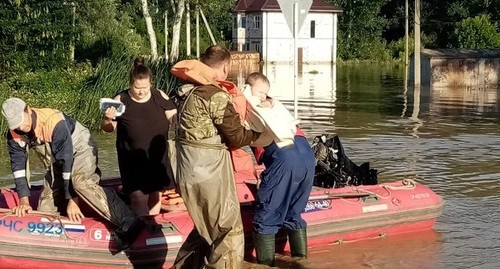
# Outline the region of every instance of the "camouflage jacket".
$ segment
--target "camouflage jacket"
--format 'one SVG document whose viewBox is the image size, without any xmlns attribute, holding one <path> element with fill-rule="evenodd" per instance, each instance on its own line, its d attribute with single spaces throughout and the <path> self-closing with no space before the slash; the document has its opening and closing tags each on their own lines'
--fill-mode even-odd
<svg viewBox="0 0 500 269">
<path fill-rule="evenodd" d="M 185 94 L 183 100 L 180 100 L 178 106 L 178 118 L 177 135 L 179 139 L 190 141 L 196 141 L 220 135 L 223 143 L 230 147 L 241 147 L 249 144 L 260 136 L 260 133 L 245 129 L 241 122 L 240 117 L 234 107 L 230 95 L 224 89 L 211 85 L 196 86 L 192 85 L 184 85 L 182 90 Z"/>
</svg>

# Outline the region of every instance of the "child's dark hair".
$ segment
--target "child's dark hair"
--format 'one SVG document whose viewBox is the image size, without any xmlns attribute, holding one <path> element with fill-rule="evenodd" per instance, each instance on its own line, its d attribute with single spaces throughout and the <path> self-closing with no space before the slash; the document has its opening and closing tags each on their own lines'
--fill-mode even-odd
<svg viewBox="0 0 500 269">
<path fill-rule="evenodd" d="M 270 83 L 267 77 L 263 74 L 258 72 L 254 72 L 247 76 L 246 81 L 245 79 L 245 84 L 250 84 L 248 85 L 253 86 L 257 81 L 261 81 L 270 85 Z"/>
<path fill-rule="evenodd" d="M 129 78 L 129 84 L 132 85 L 136 80 L 141 79 L 149 78 L 151 81 L 152 77 L 152 73 L 150 69 L 145 65 L 144 60 L 143 58 L 139 57 L 134 60 L 134 66 L 130 73 Z"/>
</svg>

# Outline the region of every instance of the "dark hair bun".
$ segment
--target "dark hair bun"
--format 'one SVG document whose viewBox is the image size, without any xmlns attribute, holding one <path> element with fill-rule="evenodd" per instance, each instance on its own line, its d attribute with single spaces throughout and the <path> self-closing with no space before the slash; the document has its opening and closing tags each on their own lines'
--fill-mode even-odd
<svg viewBox="0 0 500 269">
<path fill-rule="evenodd" d="M 145 64 L 144 58 L 140 57 L 137 57 L 134 61 L 134 67 L 142 66 L 146 65 Z"/>
</svg>

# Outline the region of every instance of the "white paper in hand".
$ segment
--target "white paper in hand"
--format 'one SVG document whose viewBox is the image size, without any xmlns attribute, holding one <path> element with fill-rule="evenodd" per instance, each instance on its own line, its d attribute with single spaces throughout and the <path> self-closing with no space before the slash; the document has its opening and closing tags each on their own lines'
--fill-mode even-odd
<svg viewBox="0 0 500 269">
<path fill-rule="evenodd" d="M 104 112 L 105 111 L 109 108 L 111 107 L 115 107 L 117 112 L 116 111 L 116 116 L 121 116 L 125 111 L 125 106 L 122 102 L 109 98 L 101 98 L 100 101 L 100 110 Z"/>
</svg>

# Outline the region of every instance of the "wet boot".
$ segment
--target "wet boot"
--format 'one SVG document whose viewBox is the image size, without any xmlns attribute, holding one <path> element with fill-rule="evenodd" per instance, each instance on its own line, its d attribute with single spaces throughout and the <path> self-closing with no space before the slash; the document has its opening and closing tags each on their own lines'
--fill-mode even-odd
<svg viewBox="0 0 500 269">
<path fill-rule="evenodd" d="M 115 245 L 118 252 L 127 249 L 138 237 L 142 230 L 146 227 L 146 223 L 139 217 L 133 217 L 135 218 L 130 218 L 123 220 L 119 228 L 114 231 L 114 235 Z"/>
<path fill-rule="evenodd" d="M 288 230 L 288 235 L 290 247 L 291 255 L 293 257 L 299 257 L 306 258 L 307 256 L 307 237 L 306 228 L 301 228 L 303 229 Z"/>
<path fill-rule="evenodd" d="M 275 258 L 275 235 L 273 234 L 268 235 L 264 234 L 259 234 L 254 232 L 254 244 L 257 256 L 257 260 L 259 264 L 263 264 L 269 266 L 274 266 Z"/>
</svg>

